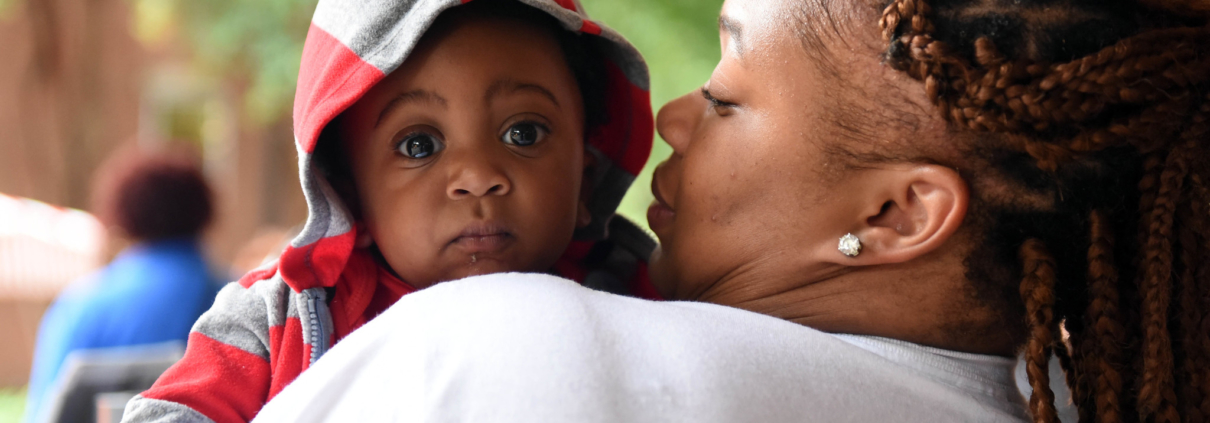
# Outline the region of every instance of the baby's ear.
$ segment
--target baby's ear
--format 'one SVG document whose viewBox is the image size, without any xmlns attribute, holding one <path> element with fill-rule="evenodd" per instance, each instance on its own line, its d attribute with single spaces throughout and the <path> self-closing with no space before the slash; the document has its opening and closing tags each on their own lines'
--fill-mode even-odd
<svg viewBox="0 0 1210 423">
<path fill-rule="evenodd" d="M 577 210 L 577 228 L 584 228 L 589 226 L 592 222 L 592 215 L 588 205 L 592 198 L 596 177 L 597 157 L 590 149 L 586 147 L 583 154 L 583 166 L 582 180 Z"/>
</svg>

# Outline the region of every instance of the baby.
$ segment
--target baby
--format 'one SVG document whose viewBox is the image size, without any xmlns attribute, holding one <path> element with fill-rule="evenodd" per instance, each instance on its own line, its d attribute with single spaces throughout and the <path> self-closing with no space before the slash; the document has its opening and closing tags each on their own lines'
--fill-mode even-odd
<svg viewBox="0 0 1210 423">
<path fill-rule="evenodd" d="M 637 52 L 617 34 L 587 19 L 574 0 L 445 0 L 441 1 L 321 0 L 305 45 L 294 112 L 302 181 L 311 214 L 305 228 L 275 264 L 253 272 L 223 290 L 213 306 L 193 327 L 184 358 L 128 404 L 124 421 L 248 421 L 275 395 L 336 343 L 409 293 L 441 282 L 495 272 L 550 272 L 599 288 L 646 297 L 656 295 L 646 280 L 645 262 L 654 244 L 642 231 L 613 214 L 626 189 L 648 157 L 653 132 L 645 66 Z"/>
</svg>

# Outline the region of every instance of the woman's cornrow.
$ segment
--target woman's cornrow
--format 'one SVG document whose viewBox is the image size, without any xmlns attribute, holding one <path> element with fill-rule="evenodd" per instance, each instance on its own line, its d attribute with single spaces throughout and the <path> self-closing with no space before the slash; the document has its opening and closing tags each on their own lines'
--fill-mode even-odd
<svg viewBox="0 0 1210 423">
<path fill-rule="evenodd" d="M 1210 262 L 1210 194 L 1203 183 L 1210 173 L 1210 95 L 1210 25 L 1147 29 L 1088 55 L 1066 63 L 1050 64 L 1006 57 L 987 36 L 974 40 L 971 60 L 934 38 L 933 10 L 925 0 L 895 0 L 885 9 L 880 24 L 884 38 L 890 43 L 885 63 L 923 82 L 926 94 L 951 124 L 974 131 L 995 133 L 1004 150 L 1028 154 L 1038 168 L 1059 182 L 1061 168 L 1076 161 L 1092 162 L 1130 154 L 1140 179 L 1133 187 L 1118 186 L 1126 204 L 1137 201 L 1135 212 L 1116 206 L 1100 209 L 1102 199 L 1054 212 L 1086 217 L 1089 224 L 1086 284 L 1081 291 L 1085 300 L 1065 300 L 1065 304 L 1086 304 L 1082 311 L 1055 308 L 1055 263 L 1042 242 L 1032 237 L 1020 246 L 1024 276 L 1020 286 L 1030 335 L 1025 348 L 1028 375 L 1035 392 L 1028 404 L 1036 422 L 1056 421 L 1046 368 L 1052 345 L 1061 357 L 1082 421 L 1200 422 L 1210 419 Z M 1143 0 L 1143 6 L 1181 18 L 1172 21 L 1210 20 L 1210 2 Z M 1054 342 L 1056 321 L 1074 321 L 1069 352 Z M 1111 173 L 1132 170 L 1117 168 L 1107 162 L 1101 168 Z"/>
</svg>

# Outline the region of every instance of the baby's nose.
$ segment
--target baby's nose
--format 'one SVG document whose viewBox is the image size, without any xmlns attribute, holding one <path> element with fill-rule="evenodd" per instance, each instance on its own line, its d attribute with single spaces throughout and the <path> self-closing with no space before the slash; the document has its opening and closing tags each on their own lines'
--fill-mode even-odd
<svg viewBox="0 0 1210 423">
<path fill-rule="evenodd" d="M 511 183 L 505 173 L 484 157 L 475 157 L 480 155 L 472 154 L 455 164 L 456 168 L 451 178 L 447 191 L 449 198 L 457 200 L 472 197 L 481 197 L 491 195 L 507 195 L 511 189 Z"/>
</svg>

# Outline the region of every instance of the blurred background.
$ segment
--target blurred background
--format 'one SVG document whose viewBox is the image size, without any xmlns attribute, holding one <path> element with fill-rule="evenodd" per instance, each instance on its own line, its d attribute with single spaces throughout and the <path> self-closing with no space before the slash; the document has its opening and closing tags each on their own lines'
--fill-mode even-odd
<svg viewBox="0 0 1210 423">
<path fill-rule="evenodd" d="M 232 275 L 257 265 L 257 254 L 271 248 L 307 215 L 298 181 L 290 114 L 302 46 L 316 0 L 0 0 L 0 340 L 0 423 L 20 419 L 36 331 L 41 315 L 64 285 L 108 262 L 123 246 L 88 211 L 94 172 L 106 157 L 120 147 L 184 147 L 197 153 L 215 193 L 217 215 L 204 237 L 206 254 L 221 275 Z M 646 55 L 652 74 L 654 108 L 699 86 L 709 75 L 719 56 L 715 21 L 723 0 L 580 0 L 591 15 L 623 33 Z M 645 225 L 651 168 L 670 153 L 668 146 L 658 139 L 648 166 L 622 205 L 622 213 Z"/>
</svg>

